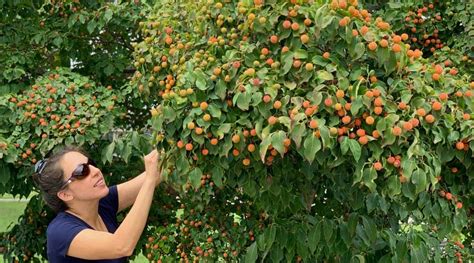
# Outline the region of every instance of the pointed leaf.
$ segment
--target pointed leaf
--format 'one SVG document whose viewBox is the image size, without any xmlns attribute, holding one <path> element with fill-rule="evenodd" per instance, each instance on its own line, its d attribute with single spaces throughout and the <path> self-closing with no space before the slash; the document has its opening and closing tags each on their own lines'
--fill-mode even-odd
<svg viewBox="0 0 474 263">
<path fill-rule="evenodd" d="M 196 188 L 200 187 L 201 183 L 201 181 L 202 171 L 198 168 L 196 167 L 190 172 L 189 177 L 191 184 L 194 188 Z"/>
<path fill-rule="evenodd" d="M 306 138 L 303 145 L 304 149 L 303 152 L 305 159 L 307 159 L 311 164 L 314 159 L 316 154 L 321 148 L 321 144 L 318 138 L 316 138 L 311 132 Z"/>
<path fill-rule="evenodd" d="M 286 133 L 283 131 L 277 131 L 271 135 L 272 138 L 271 143 L 274 148 L 283 156 L 285 150 L 284 141 L 286 138 Z"/>
<path fill-rule="evenodd" d="M 310 251 L 311 254 L 314 254 L 318 245 L 321 236 L 321 232 L 320 223 L 319 221 L 310 231 L 308 234 L 308 247 Z"/>
<path fill-rule="evenodd" d="M 245 263 L 252 263 L 256 262 L 258 254 L 257 253 L 257 244 L 255 241 L 251 246 L 247 248 L 247 252 L 245 256 Z"/>
<path fill-rule="evenodd" d="M 356 162 L 359 161 L 361 154 L 361 147 L 359 143 L 355 140 L 353 139 L 349 139 L 349 147 L 353 155 Z"/>
</svg>

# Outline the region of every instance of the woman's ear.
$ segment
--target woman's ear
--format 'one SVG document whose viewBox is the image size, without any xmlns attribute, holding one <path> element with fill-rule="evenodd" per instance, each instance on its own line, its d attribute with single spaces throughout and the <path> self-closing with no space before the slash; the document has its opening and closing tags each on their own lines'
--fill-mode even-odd
<svg viewBox="0 0 474 263">
<path fill-rule="evenodd" d="M 69 201 L 73 199 L 73 195 L 71 195 L 68 191 L 64 190 L 62 190 L 57 193 L 58 198 L 59 198 L 64 201 L 64 202 Z"/>
</svg>

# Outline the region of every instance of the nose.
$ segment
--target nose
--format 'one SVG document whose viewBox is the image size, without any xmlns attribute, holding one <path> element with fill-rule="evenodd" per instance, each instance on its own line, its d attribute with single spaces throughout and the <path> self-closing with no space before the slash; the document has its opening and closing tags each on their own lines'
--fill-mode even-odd
<svg viewBox="0 0 474 263">
<path fill-rule="evenodd" d="M 98 169 L 98 168 L 94 166 L 89 164 L 90 174 L 94 177 L 98 177 L 96 176 L 100 175 L 101 171 L 100 173 L 100 169 Z"/>
</svg>

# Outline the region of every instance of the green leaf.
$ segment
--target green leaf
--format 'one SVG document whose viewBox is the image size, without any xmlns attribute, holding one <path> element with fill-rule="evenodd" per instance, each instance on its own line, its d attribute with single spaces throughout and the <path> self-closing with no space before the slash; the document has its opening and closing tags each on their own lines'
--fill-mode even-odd
<svg viewBox="0 0 474 263">
<path fill-rule="evenodd" d="M 393 197 L 400 194 L 401 192 L 401 185 L 400 181 L 398 177 L 394 175 L 393 175 L 388 178 L 387 191 L 388 195 L 391 197 Z"/>
<path fill-rule="evenodd" d="M 263 163 L 264 161 L 265 163 L 265 158 L 268 148 L 271 143 L 272 140 L 271 135 L 269 135 L 264 138 L 263 139 L 259 146 L 259 151 L 260 157 Z"/>
<path fill-rule="evenodd" d="M 293 128 L 291 132 L 291 138 L 295 143 L 297 148 L 300 148 L 303 135 L 306 130 L 306 128 L 304 124 L 298 123 Z"/>
<path fill-rule="evenodd" d="M 377 177 L 377 174 L 374 168 L 366 168 L 365 170 L 364 168 L 363 179 L 363 183 L 368 187 L 371 192 L 375 192 L 376 190 L 376 185 L 374 181 Z"/>
<path fill-rule="evenodd" d="M 281 75 L 285 75 L 291 70 L 293 63 L 293 52 L 287 52 L 282 55 L 282 62 L 283 66 L 281 70 Z"/>
<path fill-rule="evenodd" d="M 356 162 L 359 161 L 361 154 L 361 147 L 359 143 L 356 140 L 352 139 L 348 139 L 349 147 L 353 155 Z"/>
<path fill-rule="evenodd" d="M 92 34 L 94 31 L 97 25 L 97 22 L 93 19 L 91 20 L 90 20 L 87 26 L 87 31 L 88 29 L 89 34 Z"/>
<path fill-rule="evenodd" d="M 351 260 L 351 262 L 358 263 L 365 263 L 365 257 L 361 255 L 354 255 Z M 354 259 L 357 259 L 357 261 L 354 261 Z"/>
<path fill-rule="evenodd" d="M 292 90 L 296 88 L 297 86 L 296 82 L 285 81 L 284 83 L 285 87 L 286 87 L 290 90 Z"/>
<path fill-rule="evenodd" d="M 306 160 L 307 159 L 311 164 L 314 159 L 316 154 L 321 148 L 321 143 L 318 138 L 316 138 L 311 132 L 306 138 L 303 144 L 303 154 Z"/>
<path fill-rule="evenodd" d="M 333 75 L 330 73 L 324 70 L 320 70 L 316 72 L 316 75 L 318 79 L 325 81 L 333 80 Z"/>
<path fill-rule="evenodd" d="M 258 254 L 257 253 L 257 243 L 255 242 L 247 248 L 247 252 L 245 256 L 245 263 L 252 263 L 256 262 Z"/>
<path fill-rule="evenodd" d="M 402 159 L 402 165 L 401 167 L 403 171 L 404 176 L 406 176 L 409 180 L 412 175 L 414 170 L 417 168 L 416 163 L 413 159 L 404 159 L 406 158 Z"/>
<path fill-rule="evenodd" d="M 294 57 L 297 59 L 306 59 L 308 57 L 308 53 L 307 51 L 302 49 L 299 49 L 295 51 Z"/>
<path fill-rule="evenodd" d="M 374 193 L 372 193 L 368 195 L 366 199 L 366 205 L 368 214 L 369 214 L 375 209 L 378 204 L 378 198 L 376 194 Z"/>
<path fill-rule="evenodd" d="M 352 238 L 350 236 L 348 228 L 348 224 L 344 222 L 339 222 L 338 226 L 339 230 L 339 238 L 343 241 L 346 246 L 351 246 L 352 242 Z"/>
<path fill-rule="evenodd" d="M 315 22 L 316 26 L 320 27 L 320 29 L 323 29 L 330 25 L 332 21 L 335 17 L 332 15 L 327 15 L 327 13 L 325 9 L 324 11 L 324 7 L 320 7 L 316 12 L 315 17 Z"/>
<path fill-rule="evenodd" d="M 329 148 L 330 146 L 331 140 L 329 132 L 329 130 L 326 126 L 322 126 L 322 123 L 320 123 L 320 127 L 319 127 L 321 138 L 322 144 L 324 148 Z"/>
<path fill-rule="evenodd" d="M 7 164 L 2 161 L 0 161 L 0 183 L 4 185 L 9 181 L 11 175 L 10 170 L 7 165 Z"/>
<path fill-rule="evenodd" d="M 391 128 L 390 128 L 383 133 L 383 143 L 382 147 L 385 147 L 387 145 L 391 145 L 395 142 L 396 138 L 394 134 L 393 133 Z M 390 127 L 390 125 L 388 126 Z"/>
<path fill-rule="evenodd" d="M 359 109 L 363 106 L 363 102 L 361 98 L 359 97 L 357 97 L 353 102 L 352 100 L 351 107 L 351 112 L 353 115 L 357 115 L 359 111 Z"/>
<path fill-rule="evenodd" d="M 416 263 L 420 263 L 429 261 L 427 259 L 428 250 L 427 252 L 426 248 L 421 244 L 417 246 L 415 246 L 410 250 L 410 254 L 411 262 Z"/>
<path fill-rule="evenodd" d="M 224 172 L 222 168 L 218 166 L 214 166 L 211 173 L 212 175 L 212 180 L 218 188 L 222 188 L 223 186 L 223 182 L 222 180 L 224 176 Z"/>
<path fill-rule="evenodd" d="M 245 111 L 249 109 L 249 107 L 252 95 L 251 92 L 246 91 L 246 92 L 236 94 L 237 97 L 238 95 L 237 99 L 234 98 L 235 101 L 236 99 L 236 104 L 240 109 Z"/>
<path fill-rule="evenodd" d="M 348 137 L 344 137 L 341 143 L 341 152 L 342 154 L 346 154 L 349 149 L 349 139 Z"/>
<path fill-rule="evenodd" d="M 272 249 L 270 252 L 270 256 L 271 262 L 280 262 L 284 259 L 283 248 L 279 247 L 278 249 Z"/>
<path fill-rule="evenodd" d="M 224 100 L 226 95 L 226 89 L 227 91 L 226 83 L 221 79 L 219 79 L 216 84 L 215 91 L 217 96 L 222 100 Z"/>
<path fill-rule="evenodd" d="M 384 66 L 386 70 L 386 75 L 390 74 L 392 72 L 396 69 L 397 61 L 395 53 L 391 52 L 390 52 L 387 59 L 384 62 Z"/>
<path fill-rule="evenodd" d="M 381 48 L 377 48 L 377 50 L 375 51 L 377 55 L 378 64 L 380 65 L 384 65 L 384 63 L 387 59 L 388 60 L 390 50 L 389 52 L 388 48 L 383 48 L 379 47 Z"/>
<path fill-rule="evenodd" d="M 412 182 L 415 184 L 416 188 L 416 194 L 417 194 L 425 190 L 427 186 L 427 181 L 426 174 L 422 169 L 418 168 L 413 173 L 411 177 Z"/>
<path fill-rule="evenodd" d="M 385 130 L 386 128 L 386 124 L 385 119 L 380 119 L 382 120 L 378 120 L 376 125 L 376 129 L 380 132 L 386 131 Z"/>
<path fill-rule="evenodd" d="M 104 69 L 104 73 L 108 76 L 109 76 L 114 72 L 114 68 L 113 64 L 108 64 Z"/>
<path fill-rule="evenodd" d="M 85 142 L 85 137 L 81 134 L 76 134 L 74 139 L 75 139 L 76 144 L 81 145 L 83 145 Z"/>
<path fill-rule="evenodd" d="M 291 127 L 292 121 L 289 117 L 285 116 L 282 116 L 278 117 L 278 122 L 282 125 L 286 126 L 290 131 Z"/>
<path fill-rule="evenodd" d="M 81 13 L 79 16 L 79 20 L 81 24 L 84 24 L 86 20 L 86 17 Z"/>
<path fill-rule="evenodd" d="M 124 147 L 123 151 L 122 152 L 122 157 L 126 164 L 127 163 L 128 163 L 130 156 L 132 152 L 132 147 L 131 145 L 127 143 Z"/>
<path fill-rule="evenodd" d="M 62 42 L 63 44 L 63 39 L 60 37 L 56 37 L 55 39 L 54 37 L 53 44 L 57 47 L 61 47 Z"/>
<path fill-rule="evenodd" d="M 199 167 L 195 167 L 189 174 L 189 178 L 192 186 L 196 189 L 200 187 L 201 183 L 201 180 L 202 172 Z"/>
<path fill-rule="evenodd" d="M 264 252 L 264 254 L 262 260 L 264 259 L 272 247 L 275 241 L 276 233 L 276 228 L 278 228 L 274 225 L 271 225 L 270 227 L 266 229 L 262 236 L 263 237 L 262 242 L 263 240 L 263 246 L 261 250 L 265 251 Z"/>
<path fill-rule="evenodd" d="M 373 243 L 376 239 L 377 235 L 377 231 L 375 223 L 370 219 L 364 216 L 363 215 L 362 220 L 363 224 L 366 235 L 371 243 Z"/>
<path fill-rule="evenodd" d="M 283 156 L 285 150 L 284 141 L 286 138 L 286 133 L 283 131 L 277 131 L 271 135 L 272 138 L 271 143 L 274 148 Z"/>
<path fill-rule="evenodd" d="M 402 185 L 402 191 L 403 195 L 409 198 L 413 201 L 416 199 L 416 193 L 415 195 L 416 189 L 414 184 L 405 183 L 403 184 Z"/>
<path fill-rule="evenodd" d="M 225 124 L 221 124 L 216 132 L 216 136 L 220 138 L 223 138 L 225 133 L 226 134 L 229 133 L 231 126 L 231 124 L 229 123 L 223 123 Z"/>
<path fill-rule="evenodd" d="M 318 245 L 321 235 L 320 222 L 317 222 L 314 226 L 309 232 L 308 237 L 308 247 L 310 251 L 311 254 L 314 254 Z"/>
<path fill-rule="evenodd" d="M 233 147 L 233 143 L 229 135 L 225 140 L 220 149 L 219 157 L 220 156 L 225 156 L 227 157 L 230 150 Z"/>
<path fill-rule="evenodd" d="M 105 165 L 106 162 L 112 163 L 113 154 L 115 147 L 115 142 L 113 142 L 108 145 L 108 146 L 103 149 L 102 154 L 102 161 Z"/>
<path fill-rule="evenodd" d="M 353 61 L 354 60 L 356 60 L 362 57 L 365 52 L 365 47 L 364 43 L 360 43 L 362 42 L 355 44 L 354 53 Z"/>
<path fill-rule="evenodd" d="M 207 89 L 207 85 L 206 78 L 204 74 L 205 73 L 200 72 L 196 72 L 195 74 L 196 78 L 196 87 L 201 90 L 205 90 Z"/>
<path fill-rule="evenodd" d="M 132 144 L 135 148 L 138 148 L 139 146 L 139 135 L 137 131 L 133 131 L 131 136 L 131 140 Z"/>
<path fill-rule="evenodd" d="M 44 34 L 40 33 L 36 34 L 32 39 L 32 43 L 39 44 L 40 44 L 40 43 L 44 36 Z M 73 21 L 72 19 L 69 21 Z"/>
<path fill-rule="evenodd" d="M 252 101 L 251 105 L 254 106 L 259 106 L 257 105 L 261 104 L 262 99 L 263 95 L 261 92 L 253 92 L 252 96 L 251 97 L 251 101 Z"/>
<path fill-rule="evenodd" d="M 208 107 L 209 112 L 211 116 L 219 119 L 221 116 L 221 111 L 219 107 L 218 107 L 214 104 L 210 104 Z"/>
<path fill-rule="evenodd" d="M 163 115 L 166 120 L 166 122 L 170 122 L 174 121 L 176 117 L 177 117 L 176 112 L 172 107 L 166 106 L 167 107 L 163 107 Z"/>
<path fill-rule="evenodd" d="M 331 239 L 333 234 L 333 230 L 334 224 L 332 224 L 332 221 L 328 220 L 323 223 L 324 226 L 322 228 L 324 236 L 326 242 L 329 242 Z"/>
<path fill-rule="evenodd" d="M 113 11 L 111 9 L 107 9 L 104 13 L 104 19 L 106 23 L 110 21 L 113 15 Z"/>
</svg>

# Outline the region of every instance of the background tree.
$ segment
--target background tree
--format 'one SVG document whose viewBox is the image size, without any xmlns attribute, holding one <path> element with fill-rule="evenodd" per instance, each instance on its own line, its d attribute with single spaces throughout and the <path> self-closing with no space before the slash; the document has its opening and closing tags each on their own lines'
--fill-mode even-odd
<svg viewBox="0 0 474 263">
<path fill-rule="evenodd" d="M 5 12 L 2 45 L 17 55 L 0 58 L 0 68 L 4 69 L 0 110 L 6 113 L 2 123 L 20 122 L 24 125 L 1 130 L 0 167 L 10 176 L 2 176 L 3 192 L 26 195 L 34 189 L 25 177 L 31 172 L 32 158 L 40 158 L 56 143 L 81 143 L 102 162 L 111 184 L 132 175 L 122 167 L 129 161 L 139 172 L 139 155 L 156 143 L 167 150 L 166 182 L 158 193 L 142 248 L 148 259 L 157 262 L 234 260 L 293 261 L 446 261 L 472 258 L 472 211 L 473 101 L 471 25 L 468 2 L 426 3 L 422 5 L 357 1 L 254 1 L 164 1 L 150 7 L 146 4 L 68 1 L 0 3 Z M 100 118 L 113 102 L 110 120 L 103 128 L 91 124 L 82 137 L 74 131 L 56 132 L 52 127 L 48 138 L 29 137 L 36 130 L 24 112 L 46 114 L 46 105 L 32 107 L 29 94 L 50 91 L 49 85 L 60 87 L 67 106 L 58 106 L 60 116 L 71 116 L 71 105 L 78 112 L 75 117 L 90 113 L 77 95 L 101 98 L 92 118 Z M 37 260 L 45 256 L 43 231 L 51 215 L 35 196 L 19 221 L 5 236 L 6 258 L 15 257 L 21 261 Z M 406 30 L 415 27 L 434 40 L 435 50 L 417 44 Z M 410 25 L 405 17 L 419 17 L 417 13 L 436 19 Z M 71 83 L 87 88 L 68 93 Z M 72 71 L 55 66 L 69 67 L 72 60 L 77 64 Z M 38 239 L 29 238 L 32 231 L 38 232 Z M 15 105 L 26 99 L 26 105 Z"/>
<path fill-rule="evenodd" d="M 170 155 L 169 180 L 180 193 L 183 209 L 175 224 L 158 231 L 170 241 L 149 244 L 151 258 L 165 260 L 216 260 L 228 257 L 235 257 L 252 261 L 260 259 L 274 262 L 300 260 L 312 262 L 323 259 L 345 262 L 362 258 L 372 261 L 440 260 L 447 257 L 440 252 L 428 252 L 442 245 L 444 239 L 464 241 L 470 224 L 463 204 L 472 198 L 468 185 L 472 185 L 472 93 L 469 74 L 459 72 L 449 64 L 435 64 L 423 58 L 421 48 L 408 44 L 410 36 L 405 33 L 396 34 L 388 22 L 359 7 L 352 1 L 334 1 L 328 4 L 274 1 L 204 2 L 197 6 L 172 1 L 157 6 L 142 27 L 144 41 L 135 45 L 136 71 L 131 83 L 147 96 L 157 96 L 158 105 L 152 123 L 157 136 Z M 460 245 L 448 257 L 461 258 L 466 252 Z M 163 245 L 172 246 L 171 252 L 159 250 Z"/>
<path fill-rule="evenodd" d="M 28 196 L 34 189 L 31 178 L 32 166 L 56 145 L 72 143 L 82 145 L 95 159 L 102 160 L 104 174 L 115 173 L 108 182 L 118 182 L 139 172 L 142 168 L 137 162 L 143 152 L 150 148 L 145 130 L 148 112 L 141 100 L 126 86 L 128 76 L 133 73 L 131 41 L 141 39 L 136 30 L 146 3 L 122 1 L 113 2 L 103 1 L 0 1 L 0 74 L 0 193 L 10 193 L 16 196 Z M 32 239 L 30 235 L 36 231 L 44 234 L 45 227 L 52 214 L 34 195 L 18 224 L 2 236 L 2 246 L 7 247 L 6 258 L 15 257 L 25 261 L 34 258 L 45 257 L 44 235 L 36 234 L 37 239 Z M 114 167 L 108 168 L 113 159 Z"/>
</svg>

